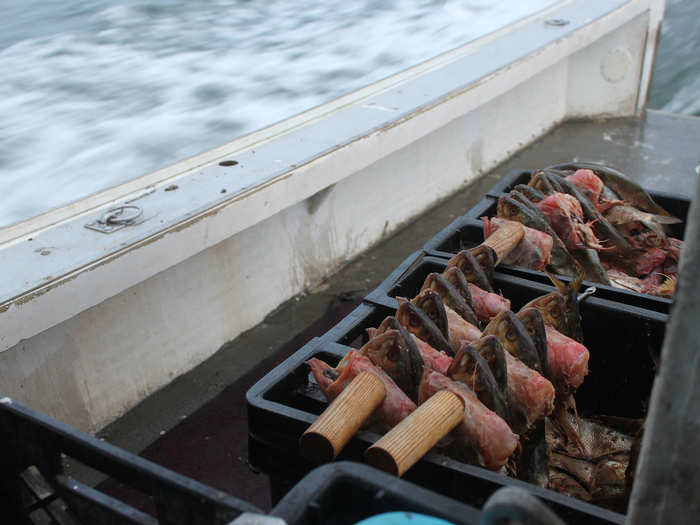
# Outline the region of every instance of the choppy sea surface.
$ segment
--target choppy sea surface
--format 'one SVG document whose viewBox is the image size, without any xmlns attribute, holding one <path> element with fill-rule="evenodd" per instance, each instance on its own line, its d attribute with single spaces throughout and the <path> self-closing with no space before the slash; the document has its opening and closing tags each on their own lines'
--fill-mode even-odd
<svg viewBox="0 0 700 525">
<path fill-rule="evenodd" d="M 553 4 L 556 0 L 433 0 L 302 1 L 298 0 L 235 1 L 213 0 L 0 0 L 4 13 L 0 25 L 0 227 L 15 223 L 217 146 L 424 61 Z M 700 0 L 668 0 L 649 107 L 700 115 L 700 32 L 694 28 L 700 14 Z"/>
</svg>

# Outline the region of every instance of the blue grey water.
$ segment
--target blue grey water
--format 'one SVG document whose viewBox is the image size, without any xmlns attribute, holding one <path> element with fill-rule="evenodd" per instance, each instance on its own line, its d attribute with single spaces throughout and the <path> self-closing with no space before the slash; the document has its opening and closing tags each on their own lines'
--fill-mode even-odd
<svg viewBox="0 0 700 525">
<path fill-rule="evenodd" d="M 218 0 L 0 0 L 4 15 L 0 21 L 0 139 L 0 227 L 15 223 L 217 146 L 397 72 L 553 4 L 556 0 L 385 0 L 304 2 L 291 0 L 242 1 Z M 700 12 L 698 0 L 669 0 L 651 96 L 651 106 L 691 114 L 700 113 L 700 34 L 692 27 Z"/>
</svg>

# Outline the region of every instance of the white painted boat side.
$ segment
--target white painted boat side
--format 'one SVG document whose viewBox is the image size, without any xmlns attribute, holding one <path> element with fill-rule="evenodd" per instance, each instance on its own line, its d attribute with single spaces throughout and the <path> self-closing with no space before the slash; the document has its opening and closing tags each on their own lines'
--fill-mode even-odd
<svg viewBox="0 0 700 525">
<path fill-rule="evenodd" d="M 0 253 L 0 264 L 8 270 L 0 283 L 3 301 L 0 317 L 0 392 L 82 429 L 96 431 L 161 386 L 211 355 L 223 344 L 261 321 L 276 306 L 312 285 L 416 215 L 502 161 L 567 118 L 632 115 L 645 105 L 648 76 L 664 2 L 649 1 L 599 2 L 569 2 L 451 54 L 444 55 L 404 75 L 364 89 L 361 94 L 316 109 L 279 127 L 241 140 L 174 170 L 133 203 L 143 207 L 147 222 L 107 236 L 84 229 L 82 225 L 102 213 L 94 211 L 10 241 Z M 549 30 L 562 31 L 543 40 L 534 51 L 521 55 L 527 40 Z M 570 20 L 569 30 L 545 25 L 544 19 L 566 17 Z M 216 163 L 231 153 L 240 165 L 223 169 Z M 248 169 L 251 183 L 235 189 L 233 178 L 243 176 Z M 164 186 L 174 184 L 179 189 L 165 193 Z M 254 183 L 256 173 L 264 177 L 264 183 Z"/>
</svg>

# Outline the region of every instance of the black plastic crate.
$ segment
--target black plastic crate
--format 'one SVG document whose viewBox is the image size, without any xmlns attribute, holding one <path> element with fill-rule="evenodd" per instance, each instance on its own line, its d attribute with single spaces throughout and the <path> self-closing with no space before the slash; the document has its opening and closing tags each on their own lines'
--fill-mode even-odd
<svg viewBox="0 0 700 525">
<path fill-rule="evenodd" d="M 463 250 L 473 248 L 483 242 L 483 228 L 481 222 L 475 222 L 465 217 L 461 217 L 440 232 L 425 245 L 425 253 L 431 256 L 448 259 Z M 647 294 L 644 294 L 624 289 L 584 280 L 582 284 L 582 289 L 592 286 L 597 288 L 596 297 L 602 298 L 642 308 L 656 311 L 665 314 L 669 314 L 674 299 Z M 544 272 L 517 266 L 501 264 L 497 267 L 500 273 L 513 275 L 536 282 L 547 284 L 551 282 Z M 567 276 L 557 275 L 562 281 L 571 282 L 572 278 Z"/>
<path fill-rule="evenodd" d="M 664 336 L 668 315 L 590 296 L 580 303 L 584 343 L 590 351 L 589 374 L 576 394 L 578 409 L 583 415 L 600 414 L 633 418 L 643 417 L 650 393 Z M 349 334 L 360 334 L 374 323 L 395 312 L 397 305 L 396 296 L 415 297 L 426 276 L 432 272 L 442 272 L 446 267 L 446 260 L 427 256 L 421 258 L 419 253 L 407 262 L 410 269 L 397 276 L 393 274 L 368 296 L 367 300 L 381 306 L 383 310 L 365 314 L 364 318 L 355 320 L 361 325 L 346 326 Z M 534 298 L 555 291 L 555 287 L 496 272 L 494 276 L 494 290 L 511 300 L 511 309 L 515 311 Z M 366 341 L 366 337 L 352 341 L 353 346 L 359 346 Z M 340 332 L 334 332 L 334 338 L 340 336 Z"/>
<path fill-rule="evenodd" d="M 447 259 L 438 256 L 428 255 L 423 252 L 415 252 L 406 259 L 374 290 L 364 298 L 367 302 L 395 309 L 399 306 L 396 297 L 404 297 L 411 298 L 417 295 L 427 275 L 432 272 L 443 272 L 447 265 Z M 611 311 L 618 309 L 641 319 L 646 319 L 665 323 L 668 318 L 668 313 L 655 304 L 652 296 L 640 294 L 632 294 L 638 296 L 634 301 L 630 299 L 626 302 L 619 301 L 616 293 L 618 289 L 603 286 L 596 283 L 589 283 L 590 286 L 595 286 L 597 290 L 594 295 L 588 297 L 584 302 L 585 307 L 592 305 Z M 512 299 L 506 290 L 513 290 L 514 282 L 523 287 L 529 285 L 541 295 L 556 290 L 545 273 L 516 268 L 511 271 L 499 265 L 494 275 L 494 289 L 503 291 L 505 297 L 513 301 L 513 309 L 519 308 L 519 302 Z M 565 281 L 570 282 L 571 278 L 561 277 Z M 587 285 L 585 280 L 581 291 Z"/>
<path fill-rule="evenodd" d="M 282 496 L 316 466 L 299 455 L 298 444 L 299 437 L 327 406 L 326 398 L 312 379 L 306 361 L 314 356 L 334 366 L 350 348 L 322 338 L 316 338 L 274 369 L 247 392 L 249 435 L 249 463 L 270 477 L 273 493 L 273 501 Z M 404 475 L 404 479 L 458 501 L 480 508 L 492 493 L 504 486 L 520 488 L 539 498 L 569 524 L 597 523 L 624 523 L 623 515 L 575 499 L 480 467 L 459 462 L 432 450 Z M 337 459 L 363 462 L 363 452 L 381 437 L 377 433 L 362 430 L 356 434 Z M 389 314 L 388 309 L 382 309 L 377 314 Z"/>
<path fill-rule="evenodd" d="M 248 392 L 250 462 L 271 476 L 281 492 L 314 466 L 299 456 L 297 440 L 303 432 L 327 406 L 324 396 L 311 377 L 305 361 L 315 356 L 334 366 L 351 347 L 360 347 L 366 340 L 365 328 L 377 326 L 383 318 L 395 312 L 397 295 L 414 297 L 428 272 L 444 270 L 446 263 L 444 259 L 424 257 L 419 252 L 405 261 L 368 299 L 377 300 L 376 306 L 362 305 L 323 337 L 314 340 L 268 374 Z M 589 296 L 581 305 L 585 343 L 591 353 L 589 364 L 590 373 L 575 396 L 581 416 L 602 415 L 635 418 L 644 417 L 665 332 L 666 315 Z M 431 452 L 406 473 L 406 479 L 440 493 L 478 507 L 483 504 L 484 499 L 500 486 L 515 486 L 524 488 L 546 501 L 563 518 L 572 523 L 587 523 L 599 519 L 622 523 L 622 515 L 475 466 L 462 463 L 435 452 Z M 495 287 L 511 300 L 514 310 L 536 297 L 553 291 L 554 287 L 496 273 Z M 342 453 L 340 458 L 361 461 L 364 450 L 380 436 L 361 430 Z"/>
<path fill-rule="evenodd" d="M 263 513 L 253 505 L 104 442 L 45 415 L 4 398 L 0 402 L 0 499 L 3 503 L 1 523 L 109 524 L 180 524 L 225 525 L 244 512 Z M 155 515 L 148 514 L 72 478 L 62 467 L 65 456 L 120 481 L 130 488 L 150 497 Z"/>
<path fill-rule="evenodd" d="M 493 217 L 497 215 L 497 199 L 518 184 L 528 183 L 531 171 L 512 171 L 498 183 L 487 193 L 487 197 L 481 201 L 465 215 L 458 218 L 427 242 L 423 248 L 428 255 L 449 259 L 462 250 L 471 248 L 483 242 L 483 227 L 480 217 Z M 582 287 L 595 286 L 598 290 L 596 296 L 602 298 L 668 314 L 673 303 L 672 299 L 632 291 L 605 285 L 584 281 Z M 652 197 L 662 206 L 683 221 L 683 223 L 671 226 L 671 235 L 680 239 L 684 238 L 687 217 L 690 201 L 685 197 L 657 192 L 651 192 Z M 548 283 L 549 279 L 543 272 L 515 266 L 499 265 L 499 271 L 541 283 Z M 571 278 L 563 276 L 558 277 L 570 283 Z"/>
<path fill-rule="evenodd" d="M 669 212 L 683 221 L 682 224 L 672 226 L 673 236 L 678 238 L 683 239 L 685 230 L 686 222 L 690 201 L 688 197 L 681 195 L 655 191 L 649 191 L 649 193 L 655 201 Z M 495 199 L 496 201 L 501 195 L 509 193 L 517 184 L 526 184 L 529 182 L 532 170 L 516 170 L 510 172 L 491 188 L 486 194 L 487 198 Z M 495 207 L 493 213 L 487 215 L 490 217 L 495 215 Z M 467 215 L 472 216 L 469 211 Z"/>
<path fill-rule="evenodd" d="M 362 464 L 340 461 L 319 467 L 305 477 L 275 506 L 270 515 L 284 519 L 287 525 L 351 525 L 380 513 L 404 511 L 411 513 L 419 513 L 443 519 L 457 525 L 479 525 L 480 511 L 471 506 L 460 503 Z"/>
</svg>

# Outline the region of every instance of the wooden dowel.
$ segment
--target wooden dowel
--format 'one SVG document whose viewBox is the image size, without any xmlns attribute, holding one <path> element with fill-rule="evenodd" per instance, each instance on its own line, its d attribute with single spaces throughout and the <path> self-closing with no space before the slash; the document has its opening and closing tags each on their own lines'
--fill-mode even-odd
<svg viewBox="0 0 700 525">
<path fill-rule="evenodd" d="M 524 236 L 525 232 L 523 225 L 514 221 L 503 220 L 503 225 L 490 235 L 482 244 L 489 246 L 497 253 L 497 264 L 501 262 L 518 244 Z"/>
<path fill-rule="evenodd" d="M 461 422 L 464 416 L 464 404 L 460 397 L 450 391 L 444 390 L 438 392 L 420 406 L 410 415 L 385 435 L 365 452 L 365 458 L 368 463 L 377 468 L 389 473 L 400 476 L 422 457 L 441 439 Z"/>
<path fill-rule="evenodd" d="M 350 383 L 319 417 L 304 433 L 300 438 L 299 444 L 302 456 L 314 462 L 321 463 L 333 460 L 354 435 L 363 425 L 373 412 L 384 400 L 386 393 L 385 385 L 381 379 L 374 374 L 367 372 L 362 372 L 353 379 Z"/>
</svg>

